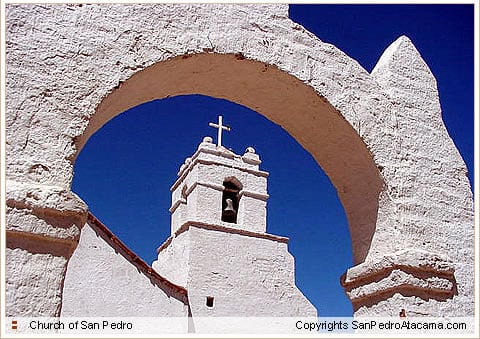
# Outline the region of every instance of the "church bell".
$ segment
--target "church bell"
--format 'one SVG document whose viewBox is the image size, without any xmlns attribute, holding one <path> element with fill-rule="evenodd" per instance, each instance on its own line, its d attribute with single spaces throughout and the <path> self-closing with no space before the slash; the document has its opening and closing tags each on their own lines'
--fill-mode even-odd
<svg viewBox="0 0 480 339">
<path fill-rule="evenodd" d="M 233 206 L 233 202 L 232 199 L 228 198 L 227 197 L 226 202 L 227 205 L 224 210 L 224 215 L 227 216 L 233 216 L 237 213 L 236 212 Z"/>
</svg>

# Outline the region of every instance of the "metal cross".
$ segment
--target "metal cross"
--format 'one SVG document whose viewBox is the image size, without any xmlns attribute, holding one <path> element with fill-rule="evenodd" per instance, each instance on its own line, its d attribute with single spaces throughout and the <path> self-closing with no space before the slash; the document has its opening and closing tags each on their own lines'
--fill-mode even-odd
<svg viewBox="0 0 480 339">
<path fill-rule="evenodd" d="M 213 127 L 218 129 L 217 140 L 217 147 L 223 146 L 222 145 L 222 130 L 231 131 L 231 129 L 229 126 L 223 125 L 223 119 L 221 115 L 218 118 L 218 124 L 213 123 L 209 123 L 209 126 Z"/>
</svg>

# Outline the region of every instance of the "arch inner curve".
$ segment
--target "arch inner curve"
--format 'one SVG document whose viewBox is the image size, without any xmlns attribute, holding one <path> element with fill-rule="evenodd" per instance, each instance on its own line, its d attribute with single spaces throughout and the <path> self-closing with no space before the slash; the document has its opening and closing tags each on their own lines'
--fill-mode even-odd
<svg viewBox="0 0 480 339">
<path fill-rule="evenodd" d="M 344 207 L 349 224 L 354 262 L 356 264 L 363 262 L 367 256 L 375 229 L 377 219 L 379 194 L 383 187 L 383 181 L 368 149 L 356 131 L 329 102 L 310 87 L 293 76 L 271 65 L 230 54 L 197 54 L 177 57 L 167 61 L 157 63 L 135 74 L 104 98 L 83 134 L 77 140 L 77 155 L 92 135 L 111 119 L 130 108 L 149 101 L 181 95 L 199 94 L 231 101 L 247 107 L 261 114 L 284 129 L 307 150 L 330 178 Z"/>
</svg>

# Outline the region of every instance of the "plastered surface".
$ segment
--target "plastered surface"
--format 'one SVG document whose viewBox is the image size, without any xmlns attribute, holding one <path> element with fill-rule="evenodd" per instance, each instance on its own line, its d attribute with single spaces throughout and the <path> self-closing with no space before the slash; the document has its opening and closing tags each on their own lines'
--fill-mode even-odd
<svg viewBox="0 0 480 339">
<path fill-rule="evenodd" d="M 287 317 L 304 316 L 317 317 L 317 312 L 314 307 L 295 285 L 294 266 L 294 259 L 288 251 L 286 242 L 243 235 L 220 228 L 216 230 L 197 227 L 192 223 L 188 230 L 179 237 L 174 239 L 168 248 L 159 253 L 159 258 L 151 265 L 161 274 L 167 276 L 175 283 L 183 285 L 187 288 L 192 317 L 221 316 L 248 316 L 269 317 L 280 316 Z M 179 252 L 184 254 L 181 266 L 187 269 L 178 272 L 176 256 Z M 206 297 L 214 297 L 213 307 L 206 306 Z M 188 252 L 185 254 L 185 242 L 188 242 Z"/>
<path fill-rule="evenodd" d="M 179 294 L 171 291 L 160 282 L 150 278 L 142 272 L 107 238 L 93 226 L 86 224 L 82 230 L 80 241 L 76 250 L 70 259 L 64 282 L 61 316 L 68 317 L 134 317 L 138 316 L 151 317 L 155 316 L 162 317 L 186 317 L 188 309 L 186 303 Z"/>
</svg>

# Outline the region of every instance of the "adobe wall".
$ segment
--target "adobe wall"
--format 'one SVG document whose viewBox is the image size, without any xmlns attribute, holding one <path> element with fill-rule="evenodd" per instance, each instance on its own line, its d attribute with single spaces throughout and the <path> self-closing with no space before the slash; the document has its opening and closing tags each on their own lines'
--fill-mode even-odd
<svg viewBox="0 0 480 339">
<path fill-rule="evenodd" d="M 159 252 L 158 260 L 151 265 L 162 275 L 169 278 L 175 283 L 187 288 L 192 317 L 232 317 L 236 316 L 247 317 L 317 317 L 317 310 L 295 285 L 295 270 L 294 259 L 288 251 L 287 238 L 270 235 L 261 236 L 257 233 L 245 234 L 243 230 L 216 225 L 203 224 L 195 221 L 189 223 L 182 233 L 175 236 L 169 246 Z M 180 264 L 186 268 L 186 272 L 178 273 L 176 256 L 183 251 L 185 255 Z M 214 297 L 214 303 L 212 307 L 206 305 L 206 296 Z"/>
<path fill-rule="evenodd" d="M 161 282 L 143 272 L 132 262 L 131 258 L 94 225 L 87 223 L 82 229 L 79 243 L 69 262 L 64 281 L 61 317 L 150 317 L 154 316 L 163 317 L 187 317 L 188 313 L 187 296 L 173 290 Z"/>
<path fill-rule="evenodd" d="M 410 314 L 445 315 L 473 315 L 473 294 L 474 230 L 472 194 L 466 174 L 466 167 L 443 125 L 435 78 L 408 38 L 402 37 L 389 47 L 371 74 L 334 46 L 324 43 L 288 18 L 288 5 L 6 5 L 6 101 L 7 315 L 58 315 L 61 301 L 61 285 L 68 260 L 80 237 L 80 231 L 86 220 L 87 206 L 70 190 L 75 159 L 88 138 L 112 117 L 138 104 L 155 99 L 184 94 L 202 94 L 233 101 L 253 109 L 284 128 L 312 155 L 331 179 L 344 206 L 350 228 L 355 266 L 343 277 L 343 283 L 354 304 L 357 315 L 397 315 L 402 307 Z M 33 288 L 17 267 L 22 261 L 43 272 Z M 41 297 L 33 307 L 21 295 L 35 293 Z M 29 241 L 33 236 L 43 242 L 42 252 L 35 249 L 38 243 Z M 58 297 L 47 302 L 51 293 Z M 49 264 L 50 270 L 39 269 Z"/>
</svg>

